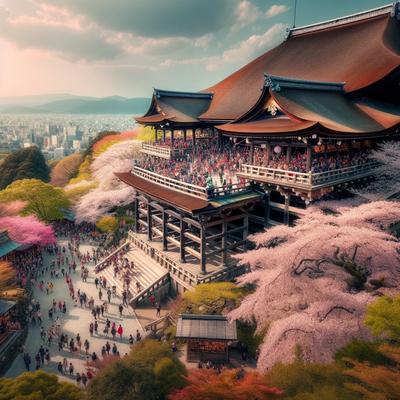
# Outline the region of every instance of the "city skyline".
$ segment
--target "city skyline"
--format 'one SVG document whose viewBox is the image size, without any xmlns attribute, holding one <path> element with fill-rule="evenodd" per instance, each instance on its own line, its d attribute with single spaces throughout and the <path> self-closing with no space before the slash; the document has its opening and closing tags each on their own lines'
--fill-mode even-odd
<svg viewBox="0 0 400 400">
<path fill-rule="evenodd" d="M 96 2 L 96 7 L 88 0 L 0 0 L 0 60 L 2 67 L 0 74 L 0 97 L 61 93 L 99 97 L 117 95 L 129 97 L 150 96 L 153 87 L 181 90 L 199 90 L 212 85 L 284 39 L 287 27 L 293 24 L 293 0 L 272 1 L 252 0 L 221 0 L 217 2 L 209 0 L 172 0 L 166 3 L 155 0 L 120 0 L 112 2 L 101 0 Z M 296 26 L 304 25 L 380 6 L 389 2 L 380 0 L 368 0 L 336 1 L 298 0 Z"/>
</svg>

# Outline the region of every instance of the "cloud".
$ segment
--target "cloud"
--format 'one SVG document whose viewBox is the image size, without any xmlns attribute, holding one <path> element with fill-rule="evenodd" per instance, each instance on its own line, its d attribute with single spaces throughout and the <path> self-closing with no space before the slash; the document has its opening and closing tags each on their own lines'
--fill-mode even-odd
<svg viewBox="0 0 400 400">
<path fill-rule="evenodd" d="M 231 65 L 235 67 L 239 67 L 250 61 L 259 55 L 267 51 L 280 42 L 283 38 L 288 26 L 284 24 L 276 24 L 260 35 L 254 35 L 224 51 L 221 56 L 201 57 L 182 60 L 170 59 L 165 60 L 158 66 L 161 68 L 171 68 L 180 65 L 197 65 L 201 64 L 205 66 L 206 70 L 213 71 L 223 68 L 227 65 Z"/>
<path fill-rule="evenodd" d="M 100 32 L 94 27 L 82 28 L 71 26 L 61 21 L 55 22 L 51 22 L 34 17 L 28 17 L 12 18 L 7 10 L 3 8 L 0 11 L 0 37 L 9 41 L 21 48 L 26 48 L 43 50 L 57 55 L 62 58 L 71 61 L 76 61 L 83 60 L 90 61 L 114 58 L 123 53 L 122 47 L 116 43 L 111 42 L 104 33 Z"/>
<path fill-rule="evenodd" d="M 272 5 L 266 12 L 266 16 L 267 18 L 271 18 L 283 13 L 289 10 L 289 8 L 285 5 Z"/>
<path fill-rule="evenodd" d="M 103 28 L 119 32 L 129 32 L 139 36 L 152 37 L 199 37 L 222 30 L 228 21 L 233 19 L 234 8 L 239 0 L 128 0 L 34 0 L 42 4 L 50 4 L 61 8 L 65 7 L 77 14 L 86 16 Z"/>
<path fill-rule="evenodd" d="M 233 30 L 237 30 L 242 28 L 256 21 L 264 15 L 257 6 L 247 0 L 242 0 L 238 5 L 235 11 L 236 21 L 235 25 L 233 26 Z"/>
<path fill-rule="evenodd" d="M 224 51 L 221 57 L 213 58 L 207 65 L 207 70 L 213 70 L 219 67 L 220 63 L 238 63 L 243 64 L 246 62 L 268 50 L 278 43 L 283 37 L 284 32 L 286 31 L 287 25 L 281 24 L 275 24 L 262 34 L 260 35 L 253 35 L 229 49 Z"/>
</svg>

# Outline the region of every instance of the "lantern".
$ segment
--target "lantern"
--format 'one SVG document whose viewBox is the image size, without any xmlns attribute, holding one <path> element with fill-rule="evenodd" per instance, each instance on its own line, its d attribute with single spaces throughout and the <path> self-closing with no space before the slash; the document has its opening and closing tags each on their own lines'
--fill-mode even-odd
<svg viewBox="0 0 400 400">
<path fill-rule="evenodd" d="M 276 146 L 275 146 L 273 150 L 275 152 L 273 153 L 280 154 L 282 152 L 282 148 L 278 145 Z"/>
</svg>

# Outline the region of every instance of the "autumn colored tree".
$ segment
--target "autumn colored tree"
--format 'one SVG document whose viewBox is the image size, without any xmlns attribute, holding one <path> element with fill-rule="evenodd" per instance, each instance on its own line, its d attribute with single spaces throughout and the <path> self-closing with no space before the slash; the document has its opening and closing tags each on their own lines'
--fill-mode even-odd
<svg viewBox="0 0 400 400">
<path fill-rule="evenodd" d="M 280 226 L 269 229 L 264 233 L 254 236 L 256 249 L 239 256 L 241 262 L 250 265 L 251 272 L 237 279 L 241 285 L 256 284 L 256 290 L 244 298 L 240 306 L 229 314 L 230 318 L 251 322 L 255 319 L 258 333 L 267 330 L 258 361 L 259 369 L 265 370 L 280 362 L 290 362 L 294 360 L 296 347 L 300 345 L 305 362 L 330 362 L 335 352 L 353 339 L 368 339 L 372 336 L 363 323 L 366 305 L 376 299 L 377 294 L 391 293 L 400 283 L 399 261 L 400 242 L 389 231 L 392 224 L 400 220 L 400 204 L 396 202 L 375 202 L 353 207 L 341 207 L 339 203 L 331 204 L 328 211 L 326 204 L 312 207 L 306 216 L 301 219 L 295 227 Z"/>
<path fill-rule="evenodd" d="M 400 295 L 393 296 L 395 297 L 384 296 L 372 303 L 368 306 L 365 320 L 365 324 L 369 327 L 375 336 L 383 335 L 391 339 L 391 340 L 400 341 Z"/>
<path fill-rule="evenodd" d="M 345 383 L 345 386 L 359 398 L 367 400 L 396 400 L 400 399 L 400 348 L 385 344 L 380 347 L 380 351 L 391 361 L 388 365 L 373 365 L 352 360 L 347 360 L 351 367 L 351 369 L 346 370 L 345 373 L 347 376 L 352 378 L 352 381 Z"/>
<path fill-rule="evenodd" d="M 76 176 L 79 170 L 79 167 L 82 162 L 82 156 L 78 153 L 74 153 L 64 158 L 57 163 L 51 172 L 51 184 L 55 186 L 63 187 L 67 185 L 70 180 L 71 179 Z"/>
<path fill-rule="evenodd" d="M 134 346 L 130 354 L 122 359 L 118 358 L 108 360 L 104 363 L 96 364 L 98 371 L 88 387 L 87 395 L 89 400 L 113 400 L 117 399 L 130 400 L 134 399 L 141 400 L 163 400 L 172 390 L 183 387 L 184 383 L 184 378 L 186 371 L 184 365 L 179 361 L 170 348 L 168 344 L 153 340 L 146 339 Z"/>
<path fill-rule="evenodd" d="M 183 388 L 174 392 L 169 396 L 169 400 L 265 400 L 278 398 L 283 394 L 282 390 L 270 386 L 264 377 L 256 372 L 246 372 L 241 378 L 239 370 L 233 369 L 224 370 L 219 374 L 212 369 L 191 370 L 187 378 L 187 385 Z"/>
<path fill-rule="evenodd" d="M 51 221 L 63 219 L 63 209 L 69 208 L 70 203 L 62 189 L 43 182 L 37 179 L 23 179 L 14 182 L 5 189 L 0 192 L 0 202 L 9 202 L 19 200 L 25 201 L 27 204 L 22 213 L 24 215 L 35 214 L 40 220 L 49 222 Z"/>
<path fill-rule="evenodd" d="M 59 381 L 57 376 L 53 374 L 48 374 L 41 370 L 34 372 L 26 372 L 13 379 L 9 378 L 0 378 L 0 398 L 3 400 L 59 400 L 82 400 L 84 397 L 84 392 L 74 384 Z"/>
<path fill-rule="evenodd" d="M 32 147 L 21 149 L 14 152 L 9 155 L 0 166 L 0 190 L 5 188 L 13 182 L 22 179 L 38 179 L 48 183 L 49 179 L 49 174 L 50 170 L 42 153 L 36 146 L 32 146 Z"/>
<path fill-rule="evenodd" d="M 23 294 L 23 289 L 21 289 L 16 286 L 16 282 L 17 278 L 15 269 L 10 262 L 6 261 L 0 261 L 0 298 L 14 298 L 19 297 Z"/>
</svg>

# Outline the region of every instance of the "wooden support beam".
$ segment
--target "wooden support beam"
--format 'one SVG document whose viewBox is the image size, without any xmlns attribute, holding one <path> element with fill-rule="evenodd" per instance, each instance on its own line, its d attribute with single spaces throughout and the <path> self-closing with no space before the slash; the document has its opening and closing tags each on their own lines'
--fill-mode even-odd
<svg viewBox="0 0 400 400">
<path fill-rule="evenodd" d="M 190 218 L 186 217 L 183 218 L 183 220 L 188 224 L 186 225 L 193 226 L 200 229 L 202 225 L 198 222 Z"/>
<path fill-rule="evenodd" d="M 226 220 L 224 220 L 222 226 L 222 266 L 225 267 L 227 262 L 227 224 Z"/>
<path fill-rule="evenodd" d="M 199 237 L 194 234 L 190 232 L 186 231 L 184 234 L 186 238 L 190 240 L 199 244 L 201 243 L 201 239 Z"/>
<path fill-rule="evenodd" d="M 290 194 L 286 194 L 288 195 L 285 195 L 285 200 L 284 217 L 284 223 L 285 225 L 289 225 L 289 214 L 290 198 Z"/>
<path fill-rule="evenodd" d="M 136 192 L 136 196 L 134 200 L 134 220 L 135 218 L 134 225 L 134 230 L 137 234 L 139 231 L 139 200 Z"/>
<path fill-rule="evenodd" d="M 226 217 L 226 221 L 229 222 L 244 218 L 245 214 L 246 213 L 242 213 L 240 214 L 228 217 Z M 204 226 L 205 228 L 209 228 L 217 225 L 221 225 L 223 221 L 223 219 L 220 219 L 216 221 L 212 221 L 208 223 L 205 223 Z"/>
<path fill-rule="evenodd" d="M 268 226 L 270 217 L 270 198 L 268 193 L 265 193 L 263 201 L 264 201 L 264 227 L 266 228 Z"/>
<path fill-rule="evenodd" d="M 199 252 L 188 246 L 186 248 L 187 253 L 191 254 L 191 255 L 200 260 L 201 259 L 201 255 L 200 252 Z"/>
<path fill-rule="evenodd" d="M 178 233 L 180 233 L 180 226 L 177 226 L 172 223 L 167 223 L 167 227 Z"/>
<path fill-rule="evenodd" d="M 206 261 L 207 263 L 206 247 L 207 245 L 205 239 L 205 230 L 203 226 L 200 230 L 200 237 L 201 241 L 200 246 L 200 260 L 201 272 L 204 274 L 206 274 Z"/>
<path fill-rule="evenodd" d="M 151 201 L 150 204 L 153 208 L 161 212 L 164 210 L 164 207 L 157 202 L 153 201 Z"/>
<path fill-rule="evenodd" d="M 173 211 L 169 209 L 166 209 L 165 211 L 168 215 L 173 217 L 179 220 L 181 219 L 181 215 L 177 212 Z"/>
<path fill-rule="evenodd" d="M 167 242 L 168 231 L 167 226 L 168 216 L 164 209 L 162 216 L 162 236 L 163 246 L 163 250 L 166 251 L 168 250 L 168 240 Z"/>
<path fill-rule="evenodd" d="M 168 236 L 167 238 L 168 242 L 169 242 L 173 244 L 174 244 L 178 249 L 180 244 L 179 240 L 176 239 L 171 236 Z"/>
<path fill-rule="evenodd" d="M 306 172 L 311 172 L 312 162 L 312 146 L 309 144 L 307 144 L 306 162 Z"/>
<path fill-rule="evenodd" d="M 244 223 L 243 236 L 243 241 L 245 241 L 247 243 L 248 232 L 249 228 L 249 218 L 247 213 L 244 219 Z"/>
<path fill-rule="evenodd" d="M 180 262 L 184 263 L 186 262 L 185 253 L 185 236 L 184 234 L 186 229 L 186 225 L 182 218 L 180 221 Z"/>
<path fill-rule="evenodd" d="M 147 218 L 148 230 L 147 228 L 148 240 L 151 241 L 152 241 L 153 237 L 152 232 L 152 209 L 149 202 L 147 204 Z"/>
</svg>

